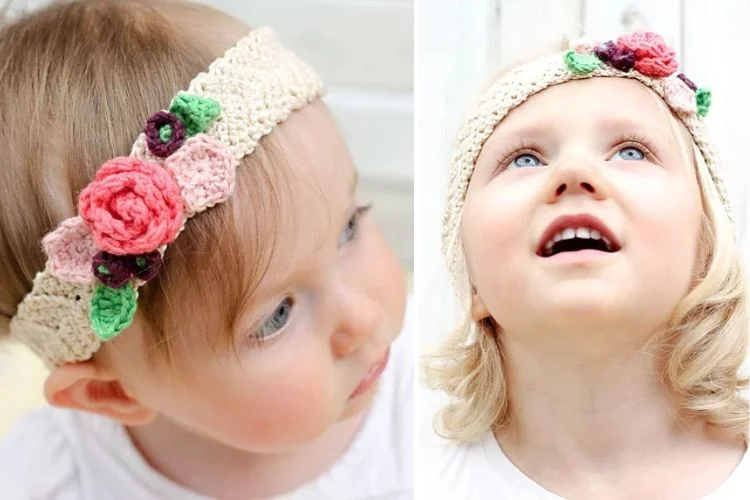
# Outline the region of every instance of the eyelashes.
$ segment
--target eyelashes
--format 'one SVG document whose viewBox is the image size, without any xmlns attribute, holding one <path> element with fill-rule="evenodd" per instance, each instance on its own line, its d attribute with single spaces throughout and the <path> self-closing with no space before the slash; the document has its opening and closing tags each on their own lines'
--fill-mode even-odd
<svg viewBox="0 0 750 500">
<path fill-rule="evenodd" d="M 545 148 L 538 143 L 524 138 L 520 138 L 506 148 L 504 152 L 498 155 L 498 161 L 492 176 L 494 176 L 509 169 L 521 168 L 521 166 L 514 167 L 513 162 L 523 155 L 530 155 L 538 158 L 543 166 L 548 164 L 543 153 Z M 614 140 L 610 141 L 610 146 L 604 153 L 603 158 L 610 158 L 619 150 L 628 147 L 633 147 L 641 149 L 644 154 L 645 159 L 653 163 L 660 164 L 659 158 L 658 149 L 651 139 L 641 134 L 635 133 L 627 133 L 617 136 Z M 531 167 L 531 165 L 525 165 L 524 167 Z"/>
</svg>

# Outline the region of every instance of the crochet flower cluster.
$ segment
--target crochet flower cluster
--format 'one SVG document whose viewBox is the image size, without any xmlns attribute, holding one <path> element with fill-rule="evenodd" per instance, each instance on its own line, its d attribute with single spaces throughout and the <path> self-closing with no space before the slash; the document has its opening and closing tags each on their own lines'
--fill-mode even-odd
<svg viewBox="0 0 750 500">
<path fill-rule="evenodd" d="M 175 239 L 189 217 L 229 198 L 234 189 L 235 172 L 238 161 L 228 147 L 203 133 L 221 114 L 220 103 L 205 97 L 181 93 L 172 102 L 168 111 L 161 111 L 148 118 L 144 132 L 145 139 L 151 158 L 146 154 L 111 159 L 101 166 L 94 179 L 79 195 L 78 215 L 63 222 L 43 239 L 43 247 L 48 257 L 50 273 L 62 280 L 95 286 L 90 306 L 90 318 L 92 329 L 102 341 L 112 339 L 132 323 L 136 309 L 138 288 L 156 276 L 163 263 L 162 257 L 167 245 Z"/>
<path fill-rule="evenodd" d="M 696 113 L 700 116 L 705 116 L 708 112 L 711 102 L 711 91 L 704 88 L 698 89 L 696 85 L 682 73 L 675 75 L 679 67 L 675 50 L 668 46 L 659 34 L 651 32 L 634 32 L 619 37 L 616 41 L 609 41 L 602 43 L 583 41 L 576 44 L 564 54 L 564 60 L 568 69 L 575 74 L 585 75 L 606 64 L 617 70 L 624 72 L 636 71 L 645 76 L 663 79 L 665 86 L 665 98 L 675 111 L 690 114 Z"/>
</svg>

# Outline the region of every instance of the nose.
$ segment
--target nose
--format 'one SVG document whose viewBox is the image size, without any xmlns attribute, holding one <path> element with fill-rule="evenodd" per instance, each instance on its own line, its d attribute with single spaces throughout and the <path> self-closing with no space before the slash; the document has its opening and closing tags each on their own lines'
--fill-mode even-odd
<svg viewBox="0 0 750 500">
<path fill-rule="evenodd" d="M 564 196 L 587 195 L 596 200 L 602 200 L 608 198 L 610 194 L 608 185 L 595 159 L 583 154 L 576 154 L 561 158 L 557 165 L 552 167 L 552 171 L 548 184 L 545 188 L 545 201 L 550 204 L 558 202 Z"/>
<path fill-rule="evenodd" d="M 337 312 L 338 316 L 337 327 L 331 338 L 331 346 L 333 354 L 338 358 L 342 358 L 357 352 L 374 333 L 382 318 L 383 309 L 380 303 L 361 290 L 356 290 L 351 287 L 342 287 L 337 296 Z"/>
</svg>

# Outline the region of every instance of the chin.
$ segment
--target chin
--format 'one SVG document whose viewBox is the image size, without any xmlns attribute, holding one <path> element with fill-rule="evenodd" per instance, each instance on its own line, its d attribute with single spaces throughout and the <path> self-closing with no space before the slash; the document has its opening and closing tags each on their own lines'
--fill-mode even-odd
<svg viewBox="0 0 750 500">
<path fill-rule="evenodd" d="M 580 327 L 584 325 L 591 328 L 611 329 L 621 325 L 626 321 L 632 324 L 632 319 L 637 312 L 630 306 L 634 302 L 628 299 L 628 294 L 622 293 L 622 287 L 619 291 L 613 287 L 588 287 L 584 286 L 575 287 L 567 287 L 539 302 L 540 315 L 546 316 L 551 319 L 554 324 L 565 325 L 572 327 Z"/>
</svg>

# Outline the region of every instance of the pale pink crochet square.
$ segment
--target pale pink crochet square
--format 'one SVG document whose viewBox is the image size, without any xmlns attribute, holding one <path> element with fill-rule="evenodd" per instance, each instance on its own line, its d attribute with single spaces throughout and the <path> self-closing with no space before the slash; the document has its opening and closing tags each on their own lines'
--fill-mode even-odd
<svg viewBox="0 0 750 500">
<path fill-rule="evenodd" d="M 74 283 L 85 284 L 91 283 L 94 279 L 92 260 L 97 251 L 93 236 L 88 225 L 81 217 L 76 216 L 65 220 L 52 232 L 46 235 L 42 241 L 43 248 L 48 257 L 50 273 L 59 279 Z"/>
<path fill-rule="evenodd" d="M 199 134 L 187 140 L 181 148 L 166 159 L 164 166 L 172 172 L 182 191 L 183 204 L 185 212 L 188 217 L 224 201 L 230 197 L 234 190 L 235 173 L 238 162 L 231 150 L 221 143 L 205 134 Z"/>
</svg>

